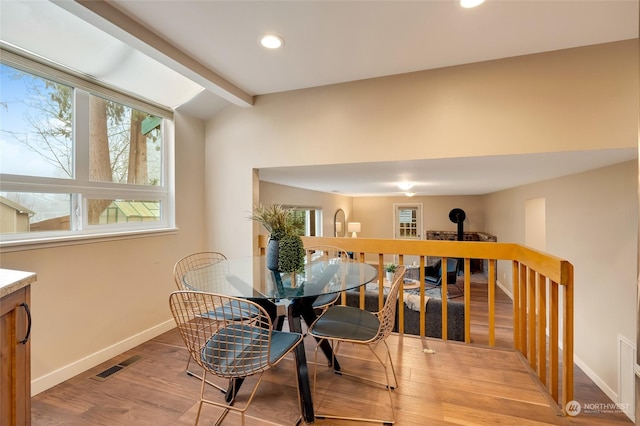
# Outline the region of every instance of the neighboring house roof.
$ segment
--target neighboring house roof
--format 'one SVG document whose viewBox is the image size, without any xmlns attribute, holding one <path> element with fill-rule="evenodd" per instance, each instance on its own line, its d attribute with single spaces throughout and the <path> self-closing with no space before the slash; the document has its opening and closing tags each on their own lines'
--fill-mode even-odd
<svg viewBox="0 0 640 426">
<path fill-rule="evenodd" d="M 19 204 L 4 197 L 0 196 L 0 203 L 5 205 L 18 211 L 18 213 L 33 215 L 35 214 L 35 212 Z"/>
<path fill-rule="evenodd" d="M 127 217 L 160 217 L 160 207 L 158 202 L 151 202 L 139 201 L 135 202 L 131 201 L 114 201 L 111 206 L 116 206 Z"/>
</svg>

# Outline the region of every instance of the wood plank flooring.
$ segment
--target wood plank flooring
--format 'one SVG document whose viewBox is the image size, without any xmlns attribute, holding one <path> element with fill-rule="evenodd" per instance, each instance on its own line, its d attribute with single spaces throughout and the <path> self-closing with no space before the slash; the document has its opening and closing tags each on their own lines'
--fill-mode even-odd
<svg viewBox="0 0 640 426">
<path fill-rule="evenodd" d="M 392 335 L 388 341 L 400 385 L 393 393 L 397 424 L 402 426 L 447 425 L 632 425 L 631 421 L 619 411 L 582 413 L 575 417 L 560 416 L 554 404 L 543 391 L 522 357 L 511 349 L 510 312 L 510 299 L 500 291 L 496 333 L 498 344 L 496 348 L 486 348 L 486 316 L 479 312 L 486 303 L 486 286 L 472 286 L 472 301 L 474 313 L 472 320 L 472 345 L 406 335 Z M 32 398 L 32 425 L 41 425 L 193 425 L 196 415 L 201 381 L 184 373 L 188 355 L 178 334 L 174 329 Z M 319 354 L 318 391 L 314 404 L 316 412 L 330 412 L 353 416 L 391 416 L 386 389 L 334 374 L 326 366 L 326 361 Z M 294 424 L 299 417 L 293 358 L 288 358 L 266 373 L 257 395 L 247 414 L 247 426 Z M 342 369 L 357 370 L 382 378 L 381 368 L 372 362 L 368 350 L 347 345 L 340 349 Z M 576 367 L 575 372 L 575 400 L 581 403 L 612 404 L 610 400 Z M 141 355 L 140 360 L 102 382 L 91 379 L 96 374 L 135 355 Z M 215 406 L 205 406 L 199 425 L 211 425 L 220 412 Z M 317 419 L 314 424 L 321 426 L 363 424 L 344 420 Z M 305 343 L 308 361 L 313 361 L 314 341 L 307 336 Z M 223 425 L 240 425 L 240 415 L 229 413 Z M 219 398 L 222 394 L 207 385 L 209 398 Z M 240 392 L 238 404 L 242 403 L 247 395 Z M 423 349 L 434 349 L 434 354 L 423 353 Z M 310 362 L 310 375 L 314 367 Z"/>
</svg>

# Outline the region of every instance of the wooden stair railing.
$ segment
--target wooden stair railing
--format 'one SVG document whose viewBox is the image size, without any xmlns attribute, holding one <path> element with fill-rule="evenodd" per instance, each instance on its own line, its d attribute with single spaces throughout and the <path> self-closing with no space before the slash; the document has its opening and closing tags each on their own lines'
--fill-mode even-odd
<svg viewBox="0 0 640 426">
<path fill-rule="evenodd" d="M 573 265 L 566 260 L 513 243 L 458 241 L 382 239 L 322 237 L 302 237 L 305 247 L 322 245 L 338 247 L 352 253 L 358 260 L 376 264 L 378 269 L 379 307 L 384 304 L 383 293 L 384 264 L 396 259 L 398 264 L 404 264 L 404 256 L 419 256 L 420 308 L 420 336 L 425 337 L 425 263 L 427 257 L 441 257 L 444 266 L 447 258 L 464 259 L 464 285 L 465 343 L 471 343 L 470 259 L 488 259 L 488 341 L 490 346 L 495 346 L 495 308 L 496 260 L 512 261 L 513 335 L 514 348 L 524 356 L 538 377 L 565 414 L 567 403 L 573 400 L 573 316 L 574 312 L 573 277 Z M 404 332 L 404 313 L 403 292 L 399 292 L 398 326 L 400 335 Z M 445 297 L 442 304 L 442 339 L 447 340 L 447 302 Z M 264 255 L 268 240 L 263 234 L 258 237 L 258 253 Z M 442 294 L 447 294 L 447 274 L 442 274 Z M 360 288 L 360 307 L 364 308 L 365 286 Z M 560 331 L 562 335 L 562 355 L 560 355 Z M 342 303 L 346 303 L 346 294 L 342 295 Z M 558 381 L 562 370 L 562 382 Z"/>
</svg>

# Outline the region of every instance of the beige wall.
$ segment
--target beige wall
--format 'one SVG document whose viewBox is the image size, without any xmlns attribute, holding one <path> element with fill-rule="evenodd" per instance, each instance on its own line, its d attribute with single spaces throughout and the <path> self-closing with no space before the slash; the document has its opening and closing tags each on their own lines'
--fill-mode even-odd
<svg viewBox="0 0 640 426">
<path fill-rule="evenodd" d="M 393 238 L 393 222 L 394 204 L 422 204 L 423 220 L 423 229 L 422 238 L 425 238 L 424 231 L 433 230 L 456 231 L 458 226 L 449 220 L 449 212 L 454 208 L 462 208 L 466 214 L 464 225 L 464 231 L 484 231 L 484 214 L 482 196 L 417 196 L 413 197 L 399 196 L 397 197 L 356 197 L 353 201 L 356 219 L 362 223 L 361 237 L 378 238 Z"/>
<path fill-rule="evenodd" d="M 39 280 L 32 285 L 31 302 L 33 324 L 31 341 L 32 393 L 35 394 L 90 368 L 174 326 L 168 307 L 168 294 L 176 288 L 172 278 L 172 266 L 179 257 L 205 247 L 203 227 L 205 223 L 203 212 L 204 183 L 202 177 L 204 170 L 203 148 L 204 138 L 204 123 L 177 114 L 175 122 L 176 132 L 176 152 L 177 232 L 158 236 L 79 244 L 51 248 L 1 253 L 1 268 L 35 271 Z"/>
<path fill-rule="evenodd" d="M 211 227 L 208 236 L 210 245 L 224 247 L 226 252 L 238 255 L 253 252 L 253 228 L 245 222 L 246 213 L 259 200 L 258 187 L 252 171 L 263 167 L 510 154 L 629 147 L 637 146 L 638 79 L 637 40 L 614 43 L 361 81 L 257 97 L 253 108 L 229 107 L 206 124 L 206 173 L 207 215 Z"/>
<path fill-rule="evenodd" d="M 264 205 L 274 204 L 279 204 L 318 208 L 322 209 L 323 236 L 333 236 L 334 228 L 334 215 L 338 209 L 342 209 L 345 213 L 348 221 L 353 209 L 352 198 L 340 195 L 306 190 L 265 182 L 260 182 L 259 186 L 260 190 L 260 202 Z M 266 234 L 267 233 L 264 229 L 260 229 L 261 233 Z"/>
<path fill-rule="evenodd" d="M 612 399 L 616 401 L 618 374 L 618 334 L 633 342 L 636 334 L 635 312 L 636 290 L 638 216 L 637 185 L 638 166 L 636 160 L 600 169 L 486 195 L 485 210 L 487 231 L 498 236 L 499 240 L 525 244 L 525 204 L 530 199 L 545 198 L 546 215 L 546 251 L 568 260 L 574 265 L 575 299 L 575 351 L 576 361 Z M 511 268 L 506 262 L 500 262 L 498 279 L 511 289 Z"/>
</svg>

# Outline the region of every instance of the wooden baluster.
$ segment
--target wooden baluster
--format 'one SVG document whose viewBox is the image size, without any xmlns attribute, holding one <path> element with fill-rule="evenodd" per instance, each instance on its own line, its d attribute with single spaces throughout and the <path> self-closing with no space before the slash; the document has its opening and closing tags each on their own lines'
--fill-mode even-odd
<svg viewBox="0 0 640 426">
<path fill-rule="evenodd" d="M 520 334 L 520 339 L 521 353 L 526 356 L 527 354 L 527 330 L 527 295 L 528 297 L 527 288 L 527 269 L 526 265 L 520 264 L 520 294 L 521 298 L 520 303 L 520 314 L 519 316 L 520 322 L 519 326 L 521 331 Z"/>
<path fill-rule="evenodd" d="M 495 346 L 495 298 L 496 276 L 496 259 L 490 259 L 489 262 L 488 290 L 488 315 L 489 337 L 489 346 Z"/>
<path fill-rule="evenodd" d="M 559 306 L 558 297 L 558 290 L 559 286 L 557 282 L 550 281 L 550 307 L 549 330 L 549 340 L 550 346 L 549 350 L 550 366 L 550 382 L 549 386 L 550 394 L 557 403 L 559 401 L 558 397 L 559 351 L 558 326 L 558 310 Z"/>
<path fill-rule="evenodd" d="M 425 272 L 426 256 L 420 256 L 420 269 L 419 273 L 420 279 L 420 305 L 419 328 L 419 332 L 421 337 L 425 337 L 426 333 L 425 319 L 426 315 L 426 305 L 425 294 L 426 290 L 425 285 L 425 278 L 426 280 Z"/>
<path fill-rule="evenodd" d="M 535 282 L 536 273 L 532 268 L 528 268 L 527 290 L 528 306 L 527 318 L 528 328 L 528 346 L 527 357 L 531 366 L 535 371 L 536 368 L 536 329 L 535 325 L 536 313 Z"/>
<path fill-rule="evenodd" d="M 515 259 L 512 263 L 512 280 L 513 302 L 513 340 L 515 349 L 522 352 L 521 336 L 520 317 L 520 310 L 519 308 L 521 303 L 520 296 L 519 273 L 518 274 L 519 263 Z"/>
<path fill-rule="evenodd" d="M 471 302 L 470 275 L 470 258 L 464 258 L 464 293 L 465 327 L 465 343 L 471 343 L 471 329 L 470 325 L 471 315 L 470 306 Z"/>
<path fill-rule="evenodd" d="M 442 340 L 447 340 L 448 338 L 447 332 L 448 332 L 447 320 L 448 318 L 448 296 L 447 283 L 448 269 L 447 258 L 443 257 L 441 261 L 441 301 L 442 299 L 441 307 L 442 321 L 441 319 L 442 331 Z M 420 322 L 423 322 L 422 318 Z"/>
<path fill-rule="evenodd" d="M 547 314 L 546 297 L 546 277 L 541 274 L 537 274 L 538 278 L 537 280 L 538 290 L 537 289 L 538 297 L 538 322 L 537 326 L 538 334 L 538 370 L 537 368 L 538 375 L 542 383 L 546 386 L 547 382 L 546 365 L 547 356 L 546 333 Z"/>
<path fill-rule="evenodd" d="M 573 276 L 572 266 L 568 272 L 571 275 L 564 286 L 563 323 L 563 382 L 562 386 L 563 396 L 563 408 L 566 407 L 567 403 L 573 400 L 573 347 L 574 337 L 573 333 L 574 327 L 574 320 L 573 315 L 574 311 Z"/>
</svg>

